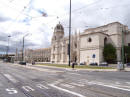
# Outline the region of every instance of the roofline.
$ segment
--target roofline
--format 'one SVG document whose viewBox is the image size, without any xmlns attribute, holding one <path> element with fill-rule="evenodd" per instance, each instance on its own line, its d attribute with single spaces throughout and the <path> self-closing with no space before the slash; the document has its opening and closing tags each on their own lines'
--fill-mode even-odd
<svg viewBox="0 0 130 97">
<path fill-rule="evenodd" d="M 107 31 L 104 31 L 102 32 L 98 31 L 100 32 L 88 33 L 84 33 L 80 34 L 80 36 L 89 35 L 96 34 L 100 33 L 98 34 L 102 34 L 108 36 L 110 35 L 104 33 L 102 33 Z"/>
<path fill-rule="evenodd" d="M 85 29 L 84 32 L 92 30 L 99 28 L 106 27 L 110 25 L 117 24 L 124 25 L 122 23 L 118 22 L 111 22 L 113 23 L 109 23 L 105 25 L 99 26 L 98 27 Z M 125 24 L 124 26 L 126 26 Z"/>
</svg>

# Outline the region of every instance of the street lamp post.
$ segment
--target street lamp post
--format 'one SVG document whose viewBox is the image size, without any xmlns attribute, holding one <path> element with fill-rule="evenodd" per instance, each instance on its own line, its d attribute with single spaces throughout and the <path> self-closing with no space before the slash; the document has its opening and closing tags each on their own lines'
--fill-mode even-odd
<svg viewBox="0 0 130 97">
<path fill-rule="evenodd" d="M 69 20 L 69 46 L 68 44 L 69 52 L 69 65 L 70 67 L 71 55 L 71 0 L 70 1 L 70 7 Z"/>
<path fill-rule="evenodd" d="M 6 53 L 8 59 L 9 47 L 9 39 L 11 36 L 9 34 L 8 38 L 8 42 L 7 51 Z"/>
</svg>

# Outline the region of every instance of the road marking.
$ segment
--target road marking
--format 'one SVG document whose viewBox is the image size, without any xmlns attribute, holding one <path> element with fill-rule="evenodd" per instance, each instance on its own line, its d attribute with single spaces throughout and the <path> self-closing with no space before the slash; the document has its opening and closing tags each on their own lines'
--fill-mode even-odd
<svg viewBox="0 0 130 97">
<path fill-rule="evenodd" d="M 52 73 L 53 73 L 64 72 L 62 71 L 57 70 L 47 69 L 41 68 L 28 66 L 16 65 L 17 66 L 18 66 L 30 69 L 41 71 Z"/>
<path fill-rule="evenodd" d="M 8 74 L 4 74 L 4 76 L 10 80 L 11 82 L 16 83 L 18 82 L 14 77 Z"/>
<path fill-rule="evenodd" d="M 37 84 L 36 87 L 43 89 L 49 89 L 49 88 L 41 84 Z"/>
<path fill-rule="evenodd" d="M 121 84 L 119 82 L 115 82 L 115 84 Z"/>
<path fill-rule="evenodd" d="M 70 68 L 72 69 L 67 68 L 64 70 L 71 71 L 80 71 L 78 69 L 74 69 Z"/>
<path fill-rule="evenodd" d="M 128 91 L 130 91 L 130 89 L 123 88 L 121 87 L 117 87 L 120 85 L 116 86 L 109 85 L 99 82 L 88 82 L 89 84 L 94 85 L 98 85 L 108 87 L 121 90 Z"/>
<path fill-rule="evenodd" d="M 125 82 L 128 84 L 130 84 L 130 82 Z"/>
<path fill-rule="evenodd" d="M 122 85 L 124 86 L 118 85 L 114 85 L 120 87 L 129 88 L 130 90 L 130 86 L 126 86 Z"/>
<path fill-rule="evenodd" d="M 35 91 L 35 89 L 34 89 L 29 86 L 22 86 L 22 88 L 28 92 Z"/>
<path fill-rule="evenodd" d="M 50 84 L 48 85 L 59 90 L 72 94 L 79 97 L 87 97 L 85 96 L 80 94 L 66 89 L 64 89 L 60 87 L 54 85 L 54 84 Z"/>
<path fill-rule="evenodd" d="M 67 84 L 62 84 L 60 85 L 68 88 L 74 88 L 74 86 Z"/>
<path fill-rule="evenodd" d="M 81 87 L 85 86 L 86 85 L 79 83 L 75 83 L 74 82 L 70 83 L 70 84 Z"/>
<path fill-rule="evenodd" d="M 78 75 L 79 76 L 81 74 L 73 73 L 68 73 L 71 74 Z"/>
<path fill-rule="evenodd" d="M 16 90 L 13 88 L 8 88 L 5 90 L 9 93 L 7 94 L 17 94 L 18 93 L 17 90 Z"/>
<path fill-rule="evenodd" d="M 60 79 L 56 81 L 52 84 L 58 84 L 64 80 Z"/>
</svg>

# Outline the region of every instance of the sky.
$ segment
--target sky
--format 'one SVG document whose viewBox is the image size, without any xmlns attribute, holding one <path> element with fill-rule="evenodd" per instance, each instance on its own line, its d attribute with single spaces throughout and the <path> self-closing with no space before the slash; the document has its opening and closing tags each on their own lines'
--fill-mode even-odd
<svg viewBox="0 0 130 97">
<path fill-rule="evenodd" d="M 65 34 L 67 37 L 69 31 L 68 27 L 69 23 L 69 0 L 0 0 L 0 53 L 5 54 L 7 49 L 8 43 L 9 45 L 9 52 L 12 53 L 16 51 L 16 47 L 19 51 L 22 49 L 22 40 L 24 36 L 25 42 L 25 47 L 26 49 L 30 49 L 45 48 L 50 47 L 51 43 L 51 39 L 54 31 L 55 26 L 60 22 L 63 26 L 65 30 Z M 99 26 L 118 21 L 119 22 L 126 25 L 130 28 L 130 0 L 72 0 L 72 33 L 75 33 L 75 31 L 79 31 L 82 33 L 85 29 Z M 12 37 L 7 37 L 10 36 Z"/>
</svg>

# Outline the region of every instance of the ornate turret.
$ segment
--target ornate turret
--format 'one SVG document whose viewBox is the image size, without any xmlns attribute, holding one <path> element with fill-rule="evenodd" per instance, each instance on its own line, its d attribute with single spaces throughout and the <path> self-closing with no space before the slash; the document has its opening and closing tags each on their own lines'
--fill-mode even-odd
<svg viewBox="0 0 130 97">
<path fill-rule="evenodd" d="M 57 24 L 54 30 L 54 33 L 57 34 L 64 34 L 64 29 L 62 25 L 61 25 L 59 21 L 59 24 Z"/>
<path fill-rule="evenodd" d="M 64 30 L 63 26 L 59 23 L 59 25 L 58 23 L 54 29 L 53 40 L 53 41 L 56 40 L 62 39 L 64 36 Z"/>
</svg>

